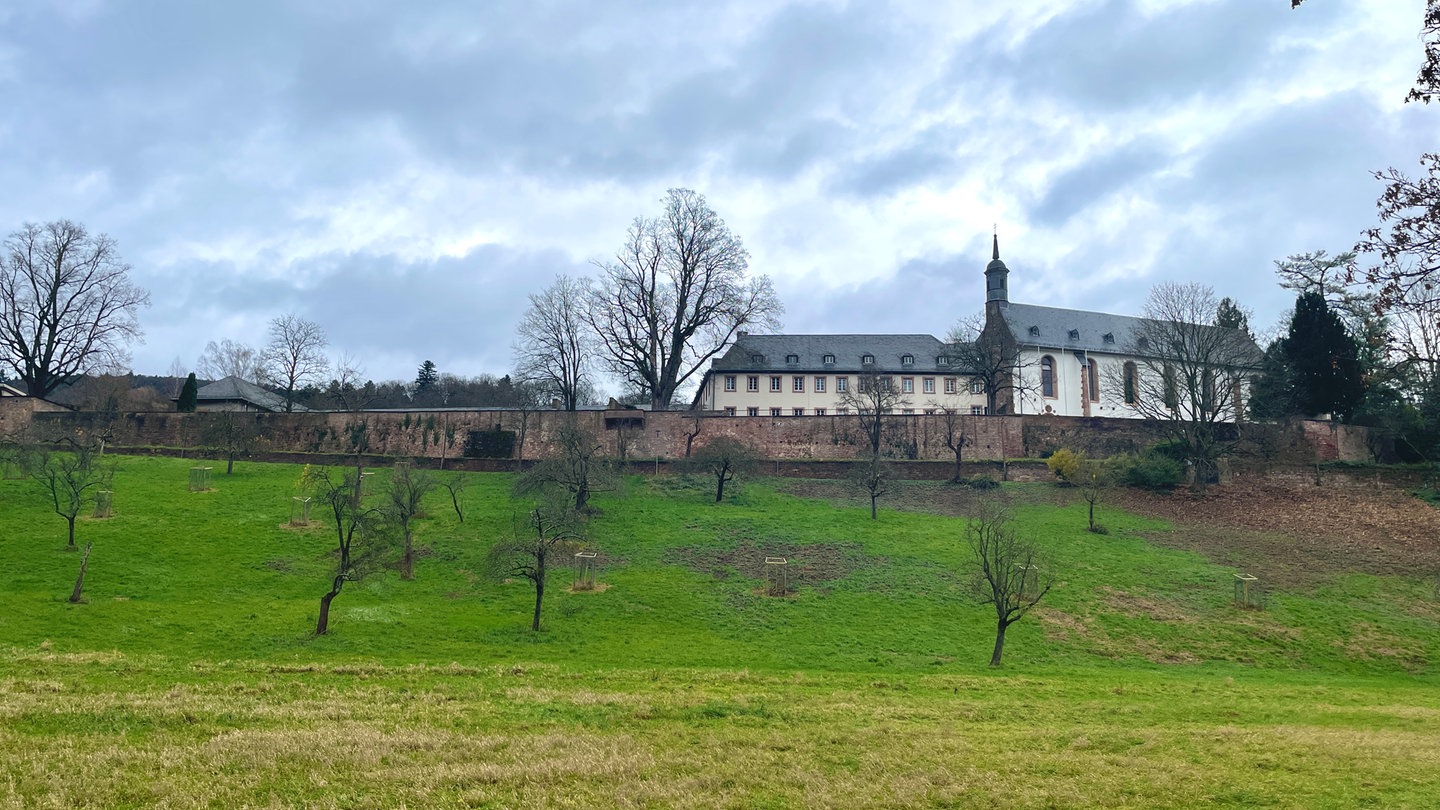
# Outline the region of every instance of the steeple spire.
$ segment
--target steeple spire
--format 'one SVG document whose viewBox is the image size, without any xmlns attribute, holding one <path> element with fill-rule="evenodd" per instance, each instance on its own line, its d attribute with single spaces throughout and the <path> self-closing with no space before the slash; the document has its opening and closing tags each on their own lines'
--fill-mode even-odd
<svg viewBox="0 0 1440 810">
<path fill-rule="evenodd" d="M 992 260 L 996 261 L 1000 260 L 1000 257 L 998 245 L 998 228 L 994 234 L 993 251 Z"/>
<path fill-rule="evenodd" d="M 1000 258 L 998 243 L 998 227 L 993 237 L 993 258 L 985 269 L 987 311 L 993 307 L 1002 308 L 1008 305 L 1008 276 L 1009 270 Z"/>
</svg>

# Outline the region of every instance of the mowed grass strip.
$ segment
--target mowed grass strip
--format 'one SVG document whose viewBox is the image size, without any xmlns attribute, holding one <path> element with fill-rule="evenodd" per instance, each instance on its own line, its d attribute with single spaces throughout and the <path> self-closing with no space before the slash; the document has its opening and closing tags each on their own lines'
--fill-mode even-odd
<svg viewBox="0 0 1440 810">
<path fill-rule="evenodd" d="M 156 661 L 16 653 L 0 686 L 0 802 L 13 807 L 399 806 L 714 807 L 1099 807 L 1132 806 L 1427 807 L 1440 771 L 1440 708 L 1432 689 L 1347 681 L 1317 686 L 1222 678 L 1199 680 L 1170 673 L 1070 673 L 1051 677 L 911 675 L 880 681 L 857 675 L 694 670 L 577 672 L 544 664 L 488 667 L 224 664 L 178 668 Z"/>
</svg>

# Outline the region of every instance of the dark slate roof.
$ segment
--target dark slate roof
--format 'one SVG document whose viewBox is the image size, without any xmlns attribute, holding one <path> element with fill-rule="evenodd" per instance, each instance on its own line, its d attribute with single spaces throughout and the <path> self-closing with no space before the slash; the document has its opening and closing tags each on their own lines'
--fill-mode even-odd
<svg viewBox="0 0 1440 810">
<path fill-rule="evenodd" d="M 285 411 L 285 401 L 283 397 L 266 390 L 255 384 L 235 376 L 230 376 L 197 389 L 197 402 L 218 401 L 244 401 L 264 409 L 276 412 Z M 307 411 L 305 407 L 297 404 L 292 407 L 294 411 Z"/>
<path fill-rule="evenodd" d="M 964 373 L 959 367 L 938 364 L 936 358 L 946 354 L 945 343 L 931 335 L 859 334 L 832 335 L 741 335 L 725 354 L 712 361 L 710 372 L 772 372 L 864 373 L 868 371 L 909 372 L 920 374 Z M 874 355 L 874 366 L 862 365 L 862 355 Z M 901 357 L 907 354 L 913 356 L 913 365 L 902 365 Z M 830 364 L 823 362 L 825 355 L 834 355 L 835 362 Z M 796 355 L 796 362 L 786 362 L 789 355 Z"/>
<path fill-rule="evenodd" d="M 1135 335 L 1146 319 L 1137 317 L 1023 304 L 1011 303 L 999 310 L 1015 339 L 1020 345 L 1071 351 L 1107 352 L 1124 354 L 1135 352 Z M 1261 351 L 1254 346 L 1255 362 L 1259 362 Z"/>
</svg>

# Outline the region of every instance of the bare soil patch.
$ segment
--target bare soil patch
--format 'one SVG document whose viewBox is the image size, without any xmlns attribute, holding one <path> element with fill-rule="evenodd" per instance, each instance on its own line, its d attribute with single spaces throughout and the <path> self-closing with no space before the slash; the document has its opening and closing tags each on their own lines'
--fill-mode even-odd
<svg viewBox="0 0 1440 810">
<path fill-rule="evenodd" d="M 1398 489 L 1336 491 L 1314 487 L 1250 484 L 1213 486 L 1201 493 L 1183 489 L 1167 495 L 1120 489 L 1110 493 L 1109 502 L 1126 510 L 1172 522 L 1174 530 L 1149 534 L 1148 539 L 1167 546 L 1196 551 L 1220 563 L 1247 569 L 1278 585 L 1305 585 L 1336 572 L 1360 572 L 1381 575 L 1428 575 L 1440 564 L 1440 511 Z"/>
</svg>

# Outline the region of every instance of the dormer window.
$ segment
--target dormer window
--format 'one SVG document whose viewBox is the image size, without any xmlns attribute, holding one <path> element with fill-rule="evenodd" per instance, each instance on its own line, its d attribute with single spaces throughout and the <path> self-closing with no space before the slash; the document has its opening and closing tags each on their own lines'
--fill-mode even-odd
<svg viewBox="0 0 1440 810">
<path fill-rule="evenodd" d="M 914 364 L 914 359 L 913 355 L 907 354 L 901 356 L 901 366 L 910 366 Z"/>
<path fill-rule="evenodd" d="M 1115 337 L 1113 333 L 1105 333 L 1102 337 L 1103 342 L 1106 344 L 1115 344 Z"/>
<path fill-rule="evenodd" d="M 827 365 L 832 365 L 836 363 L 836 359 L 834 354 L 824 354 L 822 360 L 822 362 Z"/>
<path fill-rule="evenodd" d="M 788 354 L 786 357 L 786 363 L 792 365 L 799 363 L 799 356 L 796 354 Z"/>
<path fill-rule="evenodd" d="M 870 354 L 864 354 L 861 358 L 862 365 L 873 365 L 875 361 L 874 355 Z"/>
<path fill-rule="evenodd" d="M 751 362 L 756 364 L 760 364 L 764 362 L 764 355 L 756 353 L 758 354 L 752 354 L 750 357 Z"/>
<path fill-rule="evenodd" d="M 1070 329 L 1068 333 L 1069 340 L 1079 340 L 1079 331 L 1074 329 Z"/>
<path fill-rule="evenodd" d="M 1137 339 L 1137 347 L 1143 350 L 1148 350 L 1149 346 L 1148 338 L 1142 336 Z"/>
<path fill-rule="evenodd" d="M 1034 337 L 1040 335 L 1040 330 L 1038 326 L 1030 326 L 1028 331 L 1030 336 Z"/>
<path fill-rule="evenodd" d="M 941 355 L 936 358 L 936 362 L 938 366 L 946 366 L 950 365 L 950 357 L 945 355 Z"/>
</svg>

